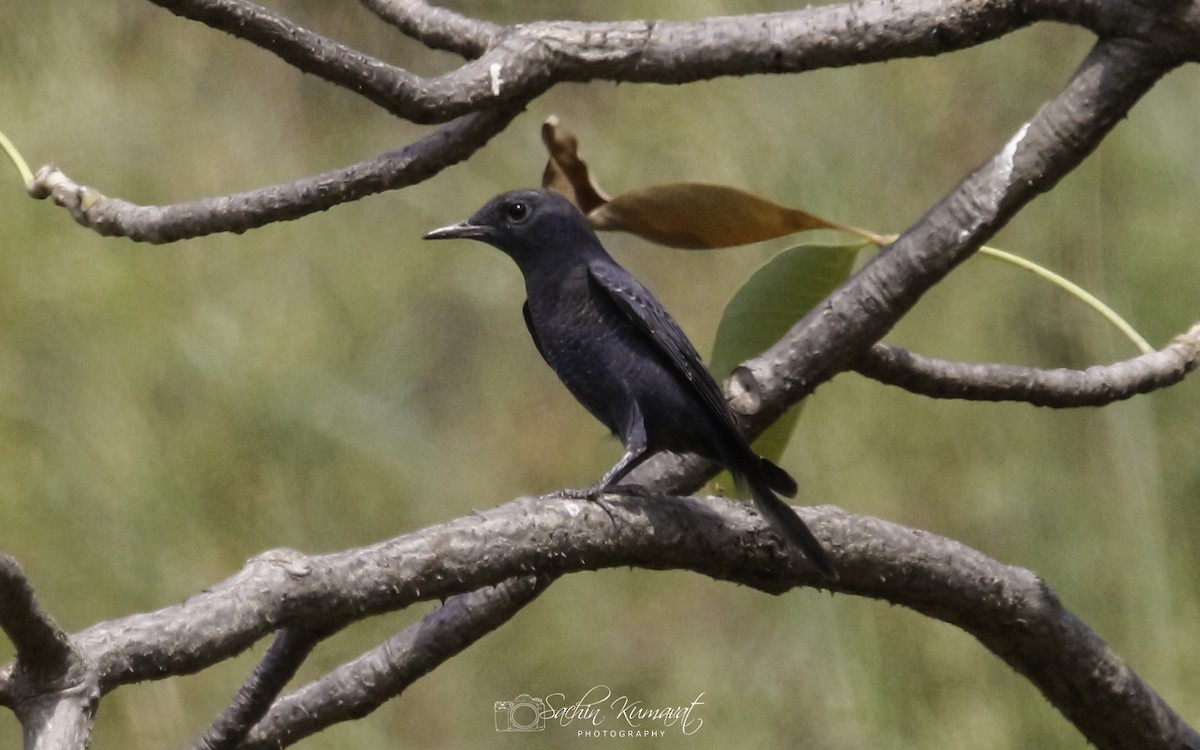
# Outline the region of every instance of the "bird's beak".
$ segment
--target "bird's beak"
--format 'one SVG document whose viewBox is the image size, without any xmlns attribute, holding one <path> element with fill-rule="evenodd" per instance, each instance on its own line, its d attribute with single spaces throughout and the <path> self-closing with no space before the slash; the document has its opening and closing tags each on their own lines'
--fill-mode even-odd
<svg viewBox="0 0 1200 750">
<path fill-rule="evenodd" d="M 432 230 L 423 236 L 423 239 L 430 240 L 463 238 L 470 239 L 484 238 L 488 233 L 488 227 L 484 226 L 471 224 L 467 221 Z"/>
</svg>

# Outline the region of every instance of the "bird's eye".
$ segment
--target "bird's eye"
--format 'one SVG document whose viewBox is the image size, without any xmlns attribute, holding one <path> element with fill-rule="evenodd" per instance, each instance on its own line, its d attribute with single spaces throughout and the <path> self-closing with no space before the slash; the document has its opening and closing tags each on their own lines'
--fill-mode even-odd
<svg viewBox="0 0 1200 750">
<path fill-rule="evenodd" d="M 528 204 L 523 202 L 514 202 L 509 204 L 505 208 L 505 213 L 507 218 L 514 223 L 519 223 L 527 219 L 530 213 L 530 208 Z"/>
</svg>

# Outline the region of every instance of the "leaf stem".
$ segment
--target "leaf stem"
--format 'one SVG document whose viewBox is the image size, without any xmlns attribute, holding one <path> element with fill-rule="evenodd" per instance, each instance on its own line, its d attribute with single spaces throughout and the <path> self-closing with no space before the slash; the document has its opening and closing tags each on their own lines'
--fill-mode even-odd
<svg viewBox="0 0 1200 750">
<path fill-rule="evenodd" d="M 26 186 L 30 185 L 33 180 L 33 174 L 28 165 L 23 158 L 14 145 L 2 131 L 0 131 L 0 146 L 8 156 L 19 172 Z"/>
<path fill-rule="evenodd" d="M 1029 260 L 1008 252 L 987 246 L 983 246 L 978 249 L 980 253 L 1015 265 L 1033 273 L 1060 287 L 1104 316 L 1138 347 L 1143 354 L 1154 351 L 1153 347 L 1124 319 L 1099 299 L 1081 287 L 1062 276 Z"/>
</svg>

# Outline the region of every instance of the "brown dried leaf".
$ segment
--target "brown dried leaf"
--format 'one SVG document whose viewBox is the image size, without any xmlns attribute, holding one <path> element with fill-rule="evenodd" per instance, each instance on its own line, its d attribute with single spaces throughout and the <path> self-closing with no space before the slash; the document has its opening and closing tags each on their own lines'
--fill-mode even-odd
<svg viewBox="0 0 1200 750">
<path fill-rule="evenodd" d="M 723 248 L 766 240 L 806 230 L 847 228 L 799 210 L 786 207 L 751 193 L 728 186 L 699 183 L 673 183 L 648 187 L 619 195 L 587 215 L 595 229 L 631 232 L 654 242 L 674 247 L 694 249 Z"/>
<path fill-rule="evenodd" d="M 698 183 L 674 183 L 648 187 L 610 199 L 595 183 L 585 162 L 579 158 L 577 138 L 569 132 L 560 129 L 558 117 L 551 115 L 542 126 L 542 138 L 550 157 L 543 173 L 542 186 L 563 193 L 586 214 L 593 227 L 599 230 L 626 231 L 663 245 L 693 249 L 721 248 L 761 241 L 805 230 L 832 229 L 850 232 L 878 245 L 886 244 L 888 240 L 868 231 L 833 223 L 800 210 L 789 208 L 748 192 L 728 186 Z"/>
<path fill-rule="evenodd" d="M 558 129 L 558 117 L 551 115 L 542 126 L 542 138 L 550 156 L 543 173 L 542 187 L 563 193 L 578 206 L 583 213 L 587 214 L 607 203 L 609 198 L 591 178 L 587 165 L 577 154 L 578 141 L 573 134 Z"/>
</svg>

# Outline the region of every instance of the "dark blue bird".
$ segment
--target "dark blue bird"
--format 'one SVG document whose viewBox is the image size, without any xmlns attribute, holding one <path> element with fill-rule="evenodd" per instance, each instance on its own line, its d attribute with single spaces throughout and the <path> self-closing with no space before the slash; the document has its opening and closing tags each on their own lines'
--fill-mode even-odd
<svg viewBox="0 0 1200 750">
<path fill-rule="evenodd" d="M 749 489 L 760 511 L 828 577 L 836 577 L 831 560 L 798 515 L 776 493 L 792 497 L 798 489 L 794 479 L 774 463 L 755 454 L 739 430 L 719 388 L 689 340 L 650 292 L 608 254 L 578 209 L 561 194 L 543 190 L 521 190 L 495 197 L 466 222 L 433 230 L 424 239 L 471 238 L 496 246 L 515 261 L 524 276 L 528 298 L 523 309 L 526 325 L 539 352 L 576 399 L 620 439 L 627 452 L 602 478 L 595 490 L 608 491 L 637 466 L 659 451 L 699 454 L 728 468 Z"/>
</svg>

